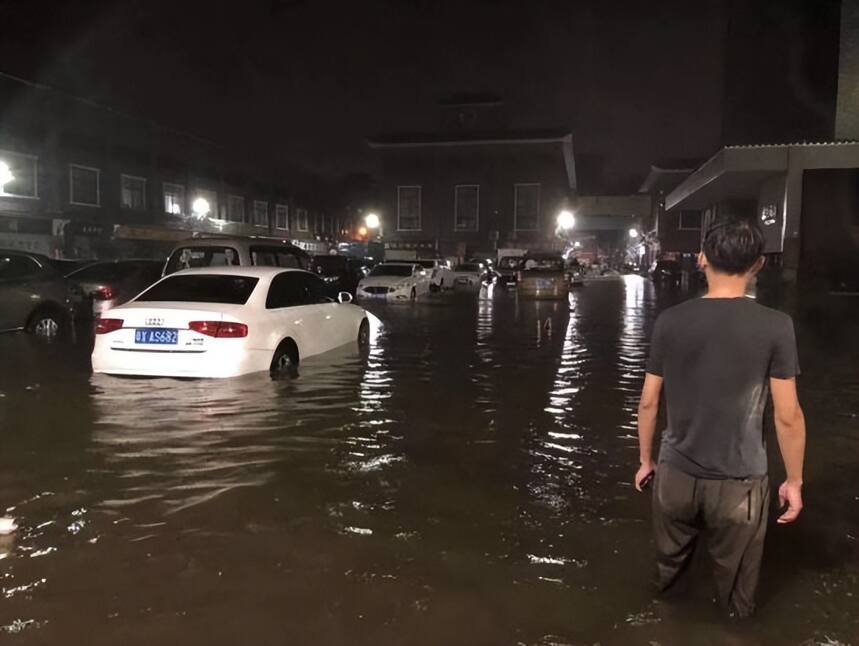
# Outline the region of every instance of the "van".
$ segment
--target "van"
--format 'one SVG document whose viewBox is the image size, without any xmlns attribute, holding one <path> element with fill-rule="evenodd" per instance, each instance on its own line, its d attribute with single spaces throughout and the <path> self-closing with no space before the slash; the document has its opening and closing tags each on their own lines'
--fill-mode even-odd
<svg viewBox="0 0 859 646">
<path fill-rule="evenodd" d="M 171 251 L 161 274 L 165 276 L 183 269 L 203 267 L 236 266 L 263 266 L 308 269 L 311 263 L 310 255 L 288 241 L 276 238 L 256 237 L 224 237 L 194 238 L 181 242 Z"/>
</svg>

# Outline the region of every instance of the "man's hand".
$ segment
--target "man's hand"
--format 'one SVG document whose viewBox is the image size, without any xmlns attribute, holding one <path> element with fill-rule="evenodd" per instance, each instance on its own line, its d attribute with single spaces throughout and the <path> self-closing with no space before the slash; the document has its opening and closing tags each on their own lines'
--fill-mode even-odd
<svg viewBox="0 0 859 646">
<path fill-rule="evenodd" d="M 643 492 L 642 484 L 647 478 L 647 477 L 655 472 L 656 466 L 651 460 L 646 462 L 642 463 L 635 476 L 634 483 L 636 490 L 640 492 Z"/>
<path fill-rule="evenodd" d="M 787 506 L 787 510 L 777 519 L 777 524 L 788 524 L 794 522 L 798 517 L 803 507 L 801 491 L 802 483 L 793 483 L 789 481 L 785 481 L 779 488 L 779 504 L 781 509 Z"/>
</svg>

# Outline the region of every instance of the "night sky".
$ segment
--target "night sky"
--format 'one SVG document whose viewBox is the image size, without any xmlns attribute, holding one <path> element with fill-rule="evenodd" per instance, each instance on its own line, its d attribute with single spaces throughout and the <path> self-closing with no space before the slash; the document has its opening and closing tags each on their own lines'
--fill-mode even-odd
<svg viewBox="0 0 859 646">
<path fill-rule="evenodd" d="M 707 157 L 718 148 L 722 129 L 726 12 L 723 1 L 713 0 L 650 2 L 482 2 L 273 0 L 240 2 L 143 0 L 121 3 L 8 0 L 0 2 L 0 69 L 47 83 L 262 156 L 292 160 L 330 175 L 373 170 L 373 155 L 364 142 L 374 134 L 433 130 L 439 127 L 438 100 L 456 93 L 491 93 L 503 98 L 511 128 L 568 128 L 572 130 L 582 191 L 633 192 L 652 163 L 671 159 Z"/>
</svg>

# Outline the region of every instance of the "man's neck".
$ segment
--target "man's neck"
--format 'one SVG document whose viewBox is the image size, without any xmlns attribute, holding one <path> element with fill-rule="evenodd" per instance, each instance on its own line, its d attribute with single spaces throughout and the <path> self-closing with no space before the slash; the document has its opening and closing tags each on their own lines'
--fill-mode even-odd
<svg viewBox="0 0 859 646">
<path fill-rule="evenodd" d="M 738 275 L 731 275 L 714 272 L 712 270 L 707 271 L 708 291 L 704 298 L 740 298 L 745 296 L 750 278 L 748 274 Z"/>
</svg>

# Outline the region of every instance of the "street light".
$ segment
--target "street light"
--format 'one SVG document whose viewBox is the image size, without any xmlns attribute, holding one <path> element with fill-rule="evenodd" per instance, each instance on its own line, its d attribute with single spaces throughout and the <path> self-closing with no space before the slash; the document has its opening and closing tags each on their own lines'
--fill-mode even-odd
<svg viewBox="0 0 859 646">
<path fill-rule="evenodd" d="M 380 221 L 379 217 L 376 213 L 370 212 L 365 217 L 365 224 L 368 229 L 378 229 L 380 226 Z"/>
<path fill-rule="evenodd" d="M 565 231 L 569 231 L 575 227 L 575 218 L 572 212 L 568 210 L 561 210 L 557 217 L 557 224 L 559 229 Z"/>
<path fill-rule="evenodd" d="M 631 239 L 635 239 L 639 237 L 639 231 L 635 228 L 630 228 L 628 234 Z"/>
<path fill-rule="evenodd" d="M 197 197 L 192 204 L 192 214 L 198 219 L 202 220 L 210 213 L 211 209 L 209 201 L 202 197 Z"/>
<path fill-rule="evenodd" d="M 8 164 L 4 161 L 0 161 L 0 194 L 5 193 L 5 186 L 6 184 L 15 180 L 14 174 L 12 172 Z"/>
</svg>

